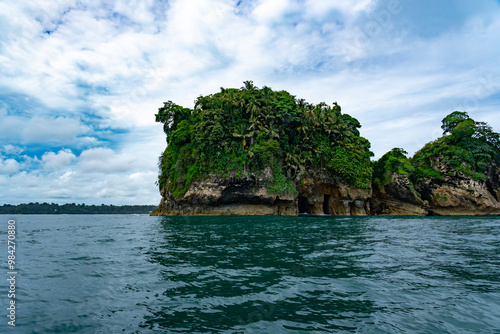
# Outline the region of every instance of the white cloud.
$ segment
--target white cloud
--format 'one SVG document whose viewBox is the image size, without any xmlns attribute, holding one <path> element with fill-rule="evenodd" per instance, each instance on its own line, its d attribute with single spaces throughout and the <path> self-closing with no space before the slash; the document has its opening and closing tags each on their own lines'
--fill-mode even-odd
<svg viewBox="0 0 500 334">
<path fill-rule="evenodd" d="M 158 174 L 156 165 L 158 153 L 152 154 L 140 154 L 129 152 L 117 153 L 110 149 L 104 148 L 94 148 L 84 151 L 78 156 L 74 155 L 69 149 L 56 152 L 47 152 L 43 154 L 41 160 L 25 161 L 21 163 L 13 159 L 0 160 L 0 184 L 9 185 L 9 193 L 0 193 L 0 203 L 41 202 L 84 202 L 90 204 L 157 204 L 159 200 L 159 192 L 155 183 Z M 28 164 L 32 167 L 27 170 L 20 170 Z"/>
<path fill-rule="evenodd" d="M 126 153 L 117 154 L 112 150 L 108 148 L 94 148 L 83 151 L 79 157 L 78 169 L 86 173 L 100 173 L 117 174 L 140 168 L 142 169 L 149 170 L 155 169 L 155 167 L 146 165 L 139 157 Z"/>
<path fill-rule="evenodd" d="M 25 148 L 8 144 L 9 145 L 4 145 L 0 152 L 4 152 L 5 154 L 14 155 L 18 155 L 26 150 L 25 149 Z"/>
<path fill-rule="evenodd" d="M 354 0 L 349 2 L 342 0 L 305 0 L 306 15 L 312 19 L 326 15 L 332 11 L 339 11 L 348 18 L 350 18 L 360 13 L 360 12 L 367 11 L 371 8 L 375 1 L 373 0 Z"/>
<path fill-rule="evenodd" d="M 16 160 L 12 159 L 8 159 L 4 160 L 0 157 L 0 174 L 13 174 L 19 171 L 20 165 Z"/>
<path fill-rule="evenodd" d="M 268 1 L 261 1 L 257 7 L 254 10 L 252 14 L 257 20 L 259 22 L 266 24 L 270 24 L 278 21 L 282 21 L 284 16 L 289 13 L 293 13 L 294 11 L 298 9 L 294 1 L 288 0 L 272 0 Z"/>
<path fill-rule="evenodd" d="M 155 16 L 153 11 L 154 9 L 154 0 L 133 0 L 131 1 L 117 1 L 115 4 L 114 10 L 126 17 L 141 25 L 146 26 L 150 25 L 154 23 Z"/>
<path fill-rule="evenodd" d="M 76 156 L 68 149 L 64 149 L 66 150 L 61 150 L 57 153 L 51 152 L 46 152 L 42 157 L 42 165 L 45 170 L 56 170 L 61 169 L 67 167 L 76 160 Z"/>
<path fill-rule="evenodd" d="M 79 117 L 64 117 L 38 116 L 30 117 L 26 115 L 16 115 L 11 112 L 9 113 L 4 109 L 0 108 L 0 138 L 11 143 L 7 145 L 17 150 L 22 149 L 19 153 L 26 150 L 27 146 L 36 144 L 41 145 L 57 146 L 90 147 L 95 146 L 99 144 L 98 134 L 93 126 L 87 124 Z M 5 152 L 11 154 L 15 154 L 12 152 Z"/>
<path fill-rule="evenodd" d="M 52 118 L 33 117 L 23 126 L 21 134 L 21 139 L 23 143 L 48 142 L 68 143 L 74 141 L 77 137 L 86 133 L 90 130 L 89 127 L 81 123 L 78 119 L 62 117 Z"/>
</svg>

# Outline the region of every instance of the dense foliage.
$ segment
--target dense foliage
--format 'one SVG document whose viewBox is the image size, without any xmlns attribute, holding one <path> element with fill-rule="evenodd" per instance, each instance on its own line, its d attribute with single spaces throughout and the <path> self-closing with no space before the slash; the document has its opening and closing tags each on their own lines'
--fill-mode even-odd
<svg viewBox="0 0 500 334">
<path fill-rule="evenodd" d="M 438 162 L 448 165 L 455 171 L 477 180 L 485 180 L 489 164 L 493 162 L 500 164 L 500 135 L 494 132 L 490 126 L 483 122 L 477 122 L 470 118 L 466 112 L 455 111 L 445 117 L 442 121 L 443 137 L 427 144 L 410 159 L 406 158 L 405 152 L 400 149 L 394 149 L 386 154 L 374 164 L 374 181 L 383 184 L 388 181 L 387 176 L 393 173 L 397 173 L 409 176 L 411 180 L 415 181 L 419 179 L 429 177 L 442 178 L 441 171 L 435 168 Z"/>
<path fill-rule="evenodd" d="M 455 111 L 444 118 L 442 128 L 446 135 L 433 142 L 427 144 L 419 151 L 415 155 L 413 159 L 414 166 L 416 167 L 416 177 L 432 176 L 438 172 L 432 169 L 433 159 L 437 158 L 457 171 L 477 180 L 484 180 L 489 163 L 494 162 L 500 163 L 500 137 L 498 133 L 495 133 L 489 125 L 483 122 L 477 122 L 470 118 L 466 112 L 461 112 Z"/>
<path fill-rule="evenodd" d="M 267 186 L 270 191 L 276 193 L 295 193 L 293 184 L 308 167 L 324 168 L 355 187 L 366 188 L 370 187 L 372 173 L 370 143 L 359 134 L 360 123 L 354 118 L 341 112 L 341 108 L 335 102 L 331 107 L 323 102 L 316 105 L 307 103 L 285 91 L 274 91 L 268 87 L 256 88 L 251 81 L 246 81 L 241 89 L 222 89 L 218 93 L 199 97 L 195 102 L 194 109 L 188 109 L 168 101 L 156 113 L 156 121 L 163 123 L 168 145 L 160 160 L 161 174 L 159 178 L 160 188 L 167 188 L 176 197 L 182 195 L 195 179 L 211 174 L 225 177 L 234 176 L 239 177 L 249 173 L 257 173 L 268 167 L 272 169 L 274 180 Z"/>
<path fill-rule="evenodd" d="M 74 203 L 61 205 L 53 203 L 40 203 L 24 203 L 17 205 L 3 204 L 5 205 L 0 206 L 0 214 L 147 214 L 152 212 L 157 206 L 141 205 L 127 205 L 123 206 L 105 205 L 103 204 L 98 206 L 94 205 L 76 204 Z"/>
<path fill-rule="evenodd" d="M 410 176 L 415 170 L 410 160 L 407 156 L 408 153 L 401 148 L 394 148 L 382 156 L 379 160 L 374 163 L 373 170 L 373 178 L 374 182 L 382 185 L 390 181 L 391 174 L 399 174 L 407 176 Z"/>
</svg>

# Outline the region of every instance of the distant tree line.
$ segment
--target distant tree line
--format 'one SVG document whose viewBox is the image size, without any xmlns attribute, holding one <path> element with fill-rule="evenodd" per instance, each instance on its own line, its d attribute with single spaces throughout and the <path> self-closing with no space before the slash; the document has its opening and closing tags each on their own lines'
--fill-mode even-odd
<svg viewBox="0 0 500 334">
<path fill-rule="evenodd" d="M 97 205 L 76 204 L 74 203 L 61 205 L 53 203 L 37 203 L 24 203 L 17 205 L 5 204 L 0 207 L 0 214 L 147 214 L 153 211 L 157 207 L 150 205 L 126 205 L 122 206 L 108 205 Z"/>
</svg>

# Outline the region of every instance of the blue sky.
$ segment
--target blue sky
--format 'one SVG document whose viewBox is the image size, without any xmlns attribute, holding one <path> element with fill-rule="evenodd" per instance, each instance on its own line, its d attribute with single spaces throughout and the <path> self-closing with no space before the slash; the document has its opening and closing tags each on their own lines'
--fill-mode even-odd
<svg viewBox="0 0 500 334">
<path fill-rule="evenodd" d="M 241 87 L 244 80 L 253 80 L 256 85 L 286 90 L 312 103 L 337 101 L 345 112 L 357 118 L 362 124 L 361 134 L 369 139 L 377 158 L 393 147 L 402 147 L 412 154 L 426 143 L 440 137 L 440 120 L 453 110 L 466 110 L 474 119 L 488 122 L 496 132 L 500 132 L 500 3 L 495 0 L 386 0 L 264 0 L 260 1 L 240 0 L 126 1 L 23 0 L 0 2 L 0 203 L 40 202 L 105 204 L 158 204 L 160 197 L 155 182 L 158 174 L 157 161 L 166 144 L 161 125 L 154 123 L 154 113 L 167 99 L 190 108 L 197 96 L 218 91 L 220 87 Z"/>
</svg>

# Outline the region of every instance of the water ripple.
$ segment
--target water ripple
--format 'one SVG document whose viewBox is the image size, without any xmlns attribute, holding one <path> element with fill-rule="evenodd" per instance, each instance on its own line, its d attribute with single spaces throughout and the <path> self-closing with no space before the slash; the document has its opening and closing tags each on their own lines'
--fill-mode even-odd
<svg viewBox="0 0 500 334">
<path fill-rule="evenodd" d="M 156 217 L 125 215 L 90 216 L 21 216 L 17 225 L 20 239 L 17 256 L 22 285 L 17 300 L 19 305 L 18 320 L 26 333 L 317 333 L 342 332 L 365 333 L 500 333 L 500 220 L 496 218 L 321 217 L 301 218 L 267 217 Z"/>
</svg>

